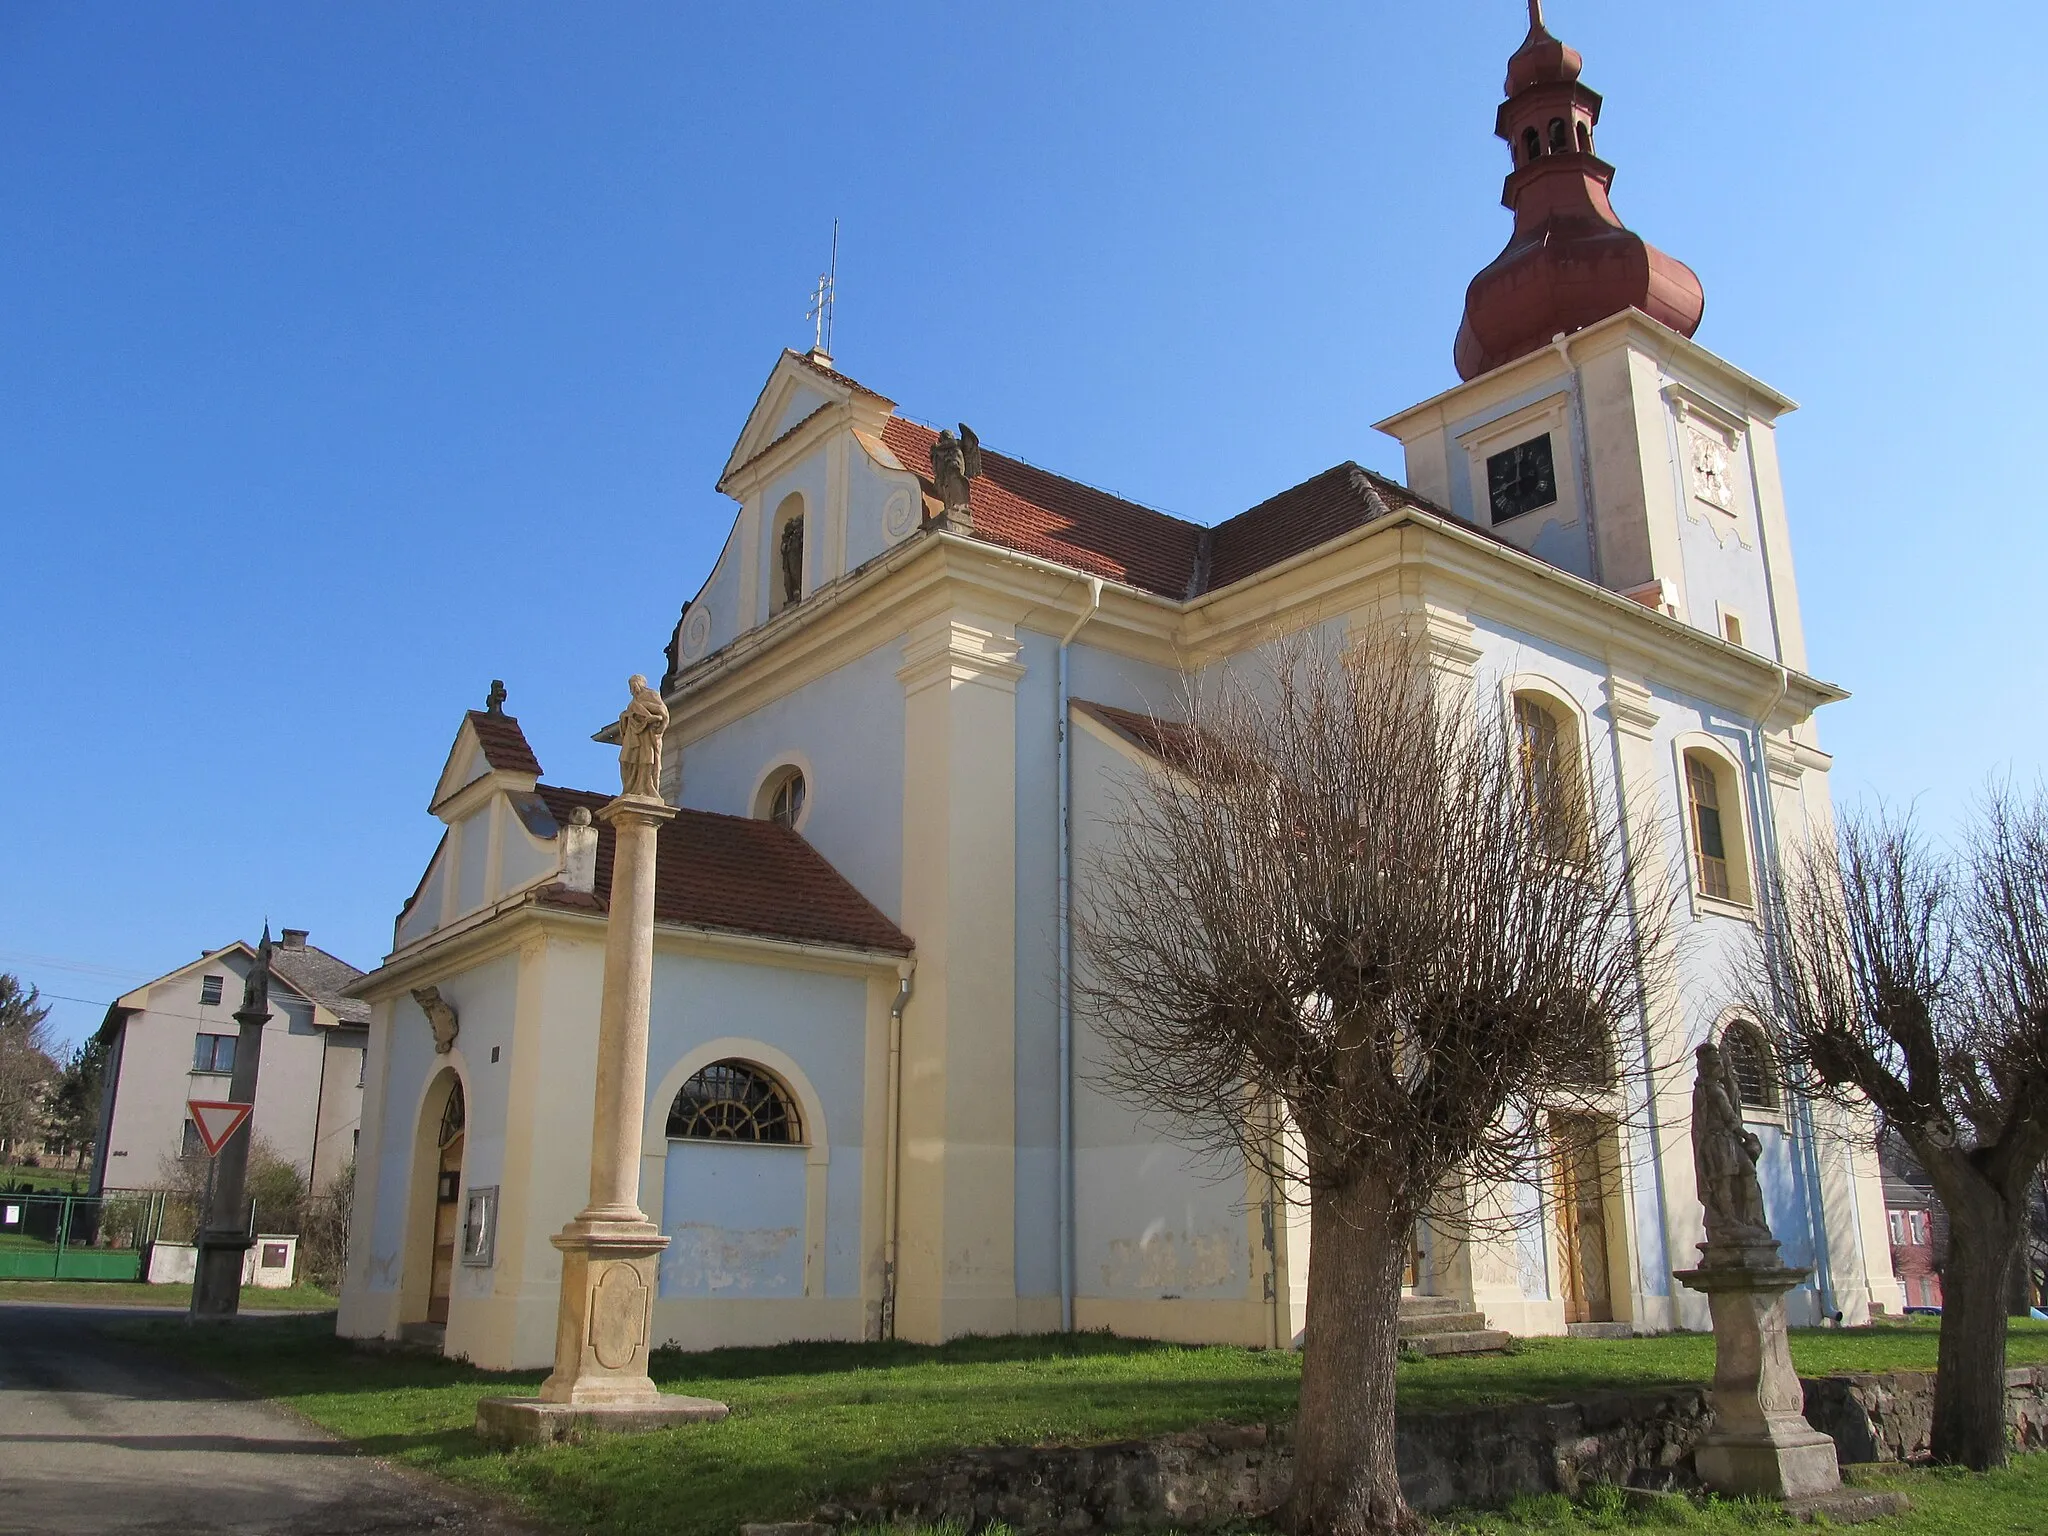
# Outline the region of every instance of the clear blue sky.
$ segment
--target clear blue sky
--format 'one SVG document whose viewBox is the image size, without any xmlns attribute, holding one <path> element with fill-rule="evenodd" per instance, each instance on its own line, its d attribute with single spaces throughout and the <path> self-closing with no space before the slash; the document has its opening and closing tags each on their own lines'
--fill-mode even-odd
<svg viewBox="0 0 2048 1536">
<path fill-rule="evenodd" d="M 1520 0 L 1302 6 L 14 4 L 0 8 L 0 704 L 3 708 L 0 962 L 58 995 L 65 1032 L 89 1029 L 109 997 L 271 917 L 368 967 L 436 839 L 424 805 L 459 717 L 499 675 L 552 780 L 602 783 L 608 767 L 587 734 L 614 713 L 627 670 L 655 671 L 678 606 L 703 578 L 732 514 L 712 482 L 779 347 L 808 344 L 804 299 L 842 218 L 838 361 L 921 418 L 970 421 L 990 444 L 1186 516 L 1213 522 L 1344 458 L 1400 470 L 1372 421 L 1445 387 L 1464 285 L 1506 238 L 1493 110 L 1524 21 Z M 1709 299 L 1699 341 L 1803 402 L 1780 435 L 1814 669 L 1857 695 L 1823 717 L 1840 795 L 1914 796 L 1943 825 L 1993 768 L 2040 772 L 2044 418 L 2043 9 L 2034 5 L 1730 1 L 1708 12 L 1611 0 L 1551 0 L 1552 28 L 1584 52 L 1623 217 L 1700 272 Z"/>
</svg>

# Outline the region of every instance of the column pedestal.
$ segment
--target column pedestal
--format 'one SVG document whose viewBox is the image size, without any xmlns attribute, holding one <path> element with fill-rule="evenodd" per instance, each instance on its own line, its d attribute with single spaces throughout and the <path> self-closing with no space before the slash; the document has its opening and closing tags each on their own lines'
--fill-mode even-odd
<svg viewBox="0 0 2048 1536">
<path fill-rule="evenodd" d="M 651 984 L 657 829 L 676 812 L 657 798 L 627 793 L 597 813 L 614 828 L 615 840 L 598 1037 L 589 1203 L 552 1241 L 563 1255 L 554 1368 L 536 1398 L 488 1397 L 477 1404 L 476 1431 L 486 1443 L 498 1446 L 552 1442 L 596 1431 L 637 1431 L 726 1417 L 727 1407 L 712 1400 L 661 1394 L 646 1371 L 657 1258 L 669 1241 L 637 1206 Z"/>
<path fill-rule="evenodd" d="M 1842 1488 L 1834 1439 L 1813 1429 L 1803 1415 L 1803 1388 L 1790 1358 L 1784 1296 L 1811 1272 L 1783 1266 L 1775 1242 L 1764 1245 L 1731 1246 L 1701 1243 L 1702 1265 L 1673 1277 L 1708 1296 L 1715 1331 L 1716 1369 L 1711 1395 L 1716 1422 L 1694 1447 L 1694 1464 L 1702 1482 L 1713 1491 L 1733 1496 L 1776 1499 L 1801 1512 L 1825 1512 L 1842 1521 L 1866 1519 L 1906 1508 L 1903 1495 L 1862 1493 Z"/>
</svg>

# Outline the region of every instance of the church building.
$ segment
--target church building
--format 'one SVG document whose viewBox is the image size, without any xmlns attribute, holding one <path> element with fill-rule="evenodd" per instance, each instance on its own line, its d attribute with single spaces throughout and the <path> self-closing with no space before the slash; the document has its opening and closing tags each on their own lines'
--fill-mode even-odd
<svg viewBox="0 0 2048 1536">
<path fill-rule="evenodd" d="M 660 832 L 640 1205 L 664 1232 L 651 1341 L 709 1345 L 1077 1329 L 1285 1348 L 1301 1333 L 1308 1257 L 1307 1210 L 1251 1169 L 1198 1155 L 1093 1083 L 1100 1046 L 1076 997 L 1071 915 L 1119 794 L 1152 766 L 1185 669 L 1219 667 L 1286 631 L 1403 616 L 1442 676 L 1498 702 L 1576 781 L 1613 797 L 1642 848 L 1635 879 L 1681 885 L 1679 967 L 1618 1048 L 1653 1070 L 1645 1100 L 1558 1125 L 1555 1178 L 1473 1197 L 1525 1217 L 1516 1234 L 1458 1242 L 1420 1231 L 1411 1290 L 1513 1334 L 1706 1327 L 1705 1300 L 1673 1282 L 1703 1234 L 1687 1120 L 1694 1047 L 1712 1037 L 1733 1057 L 1774 1231 L 1812 1279 L 1788 1299 L 1795 1324 L 1898 1310 L 1879 1169 L 1866 1130 L 1776 1091 L 1765 1032 L 1721 1006 L 1728 960 L 1758 932 L 1758 893 L 1789 848 L 1830 824 L 1828 768 L 1814 716 L 1844 691 L 1809 674 L 1775 441 L 1789 399 L 1693 341 L 1705 303 L 1697 276 L 1619 222 L 1595 139 L 1603 101 L 1539 18 L 1512 59 L 1495 129 L 1510 151 L 1508 245 L 1471 283 L 1453 351 L 1458 383 L 1380 423 L 1406 450 L 1403 482 L 1342 462 L 1208 526 L 1167 515 L 921 424 L 817 350 L 776 360 L 717 481 L 737 509 L 728 539 L 669 640 L 661 796 L 680 811 Z M 612 829 L 591 819 L 612 793 L 555 786 L 497 690 L 462 720 L 427 807 L 446 831 L 396 923 L 391 954 L 354 989 L 372 1008 L 355 1211 L 339 1329 L 349 1337 L 427 1337 L 483 1366 L 535 1368 L 552 1360 L 562 1259 L 549 1240 L 586 1200 Z"/>
</svg>

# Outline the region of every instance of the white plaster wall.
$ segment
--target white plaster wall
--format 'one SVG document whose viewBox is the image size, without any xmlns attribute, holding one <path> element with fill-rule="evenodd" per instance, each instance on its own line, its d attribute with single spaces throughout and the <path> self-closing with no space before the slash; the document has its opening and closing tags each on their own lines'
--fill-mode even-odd
<svg viewBox="0 0 2048 1536">
<path fill-rule="evenodd" d="M 904 695 L 895 673 L 901 661 L 899 647 L 888 643 L 688 746 L 683 750 L 681 804 L 731 815 L 752 815 L 754 793 L 768 768 L 796 753 L 807 763 L 807 809 L 800 830 L 808 841 L 891 920 L 900 919 Z"/>
</svg>

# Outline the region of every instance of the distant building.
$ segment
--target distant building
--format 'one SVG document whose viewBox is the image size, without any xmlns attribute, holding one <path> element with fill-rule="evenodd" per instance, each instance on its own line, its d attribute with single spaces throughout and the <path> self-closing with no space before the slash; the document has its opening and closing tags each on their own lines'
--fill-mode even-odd
<svg viewBox="0 0 2048 1536">
<path fill-rule="evenodd" d="M 1893 1268 L 1908 1308 L 1942 1308 L 1941 1249 L 1936 1228 L 1942 1207 L 1931 1189 L 1889 1172 L 1883 1181 Z"/>
<path fill-rule="evenodd" d="M 256 952 L 239 939 L 123 996 L 110 1006 L 99 1033 L 109 1048 L 93 1187 L 152 1187 L 162 1182 L 164 1159 L 203 1153 L 186 1101 L 227 1097 L 240 1030 L 233 1016 Z M 354 1158 L 360 1115 L 369 1008 L 344 993 L 364 973 L 307 941 L 307 930 L 287 928 L 273 951 L 270 1022 L 266 1024 L 253 1122 L 255 1131 L 300 1168 L 315 1192 L 327 1186 Z"/>
</svg>

